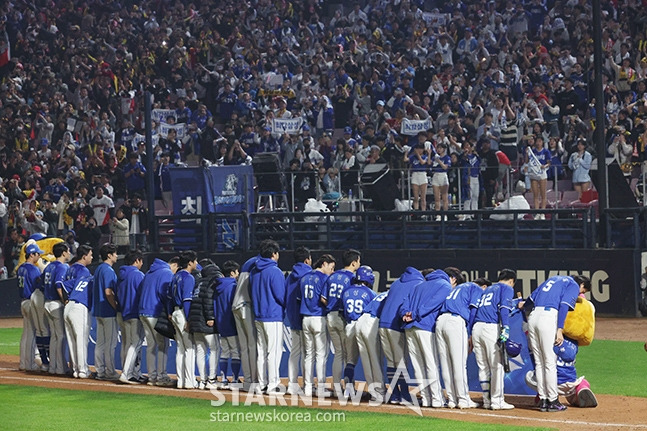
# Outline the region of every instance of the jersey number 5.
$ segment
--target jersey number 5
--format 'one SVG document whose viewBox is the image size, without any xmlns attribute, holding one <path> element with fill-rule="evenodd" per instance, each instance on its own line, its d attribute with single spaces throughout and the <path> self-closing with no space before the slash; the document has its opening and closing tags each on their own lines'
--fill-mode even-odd
<svg viewBox="0 0 647 431">
<path fill-rule="evenodd" d="M 546 284 L 542 289 L 542 291 L 547 292 L 551 289 L 555 281 L 553 280 L 549 280 Z"/>
</svg>

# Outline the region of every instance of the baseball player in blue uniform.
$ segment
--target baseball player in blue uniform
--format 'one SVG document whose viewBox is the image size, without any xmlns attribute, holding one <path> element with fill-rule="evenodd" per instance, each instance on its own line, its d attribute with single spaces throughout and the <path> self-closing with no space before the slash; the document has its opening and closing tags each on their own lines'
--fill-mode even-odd
<svg viewBox="0 0 647 431">
<path fill-rule="evenodd" d="M 122 359 L 122 372 L 119 378 L 120 383 L 135 384 L 145 383 L 142 377 L 138 359 L 140 358 L 144 335 L 143 327 L 139 317 L 139 287 L 145 275 L 140 271 L 143 264 L 143 254 L 138 250 L 128 251 L 124 258 L 124 265 L 119 268 L 119 278 L 115 292 L 118 304 L 118 319 L 121 323 L 122 345 Z"/>
<path fill-rule="evenodd" d="M 299 283 L 301 278 L 312 271 L 311 265 L 312 261 L 310 250 L 305 247 L 297 247 L 294 252 L 295 263 L 291 272 L 286 279 L 286 293 L 287 295 L 286 308 L 287 319 L 291 330 L 291 339 L 292 343 L 288 363 L 288 383 L 287 394 L 295 394 L 301 391 L 298 381 L 299 371 L 300 364 L 303 371 L 305 369 L 304 360 L 305 357 L 304 352 L 302 328 L 302 318 L 298 298 L 300 298 L 300 287 Z"/>
<path fill-rule="evenodd" d="M 327 396 L 331 394 L 326 387 L 326 367 L 328 351 L 328 343 L 326 319 L 326 303 L 323 297 L 329 276 L 333 273 L 336 261 L 330 254 L 324 254 L 313 265 L 314 270 L 302 277 L 300 281 L 300 287 L 298 300 L 300 301 L 300 311 L 303 317 L 303 334 L 305 355 L 304 362 L 304 383 L 306 396 L 312 396 L 314 387 L 313 367 L 316 362 L 318 388 L 317 395 L 322 396 Z"/>
<path fill-rule="evenodd" d="M 357 269 L 355 277 L 352 281 L 350 286 L 344 289 L 341 299 L 344 317 L 346 322 L 346 328 L 345 332 L 346 338 L 347 363 L 344 374 L 344 379 L 346 386 L 344 393 L 345 395 L 352 395 L 350 391 L 354 392 L 354 372 L 359 356 L 359 349 L 357 339 L 357 321 L 363 313 L 365 306 L 369 304 L 377 295 L 372 289 L 375 281 L 375 277 L 371 266 L 361 266 Z"/>
<path fill-rule="evenodd" d="M 500 347 L 509 339 L 509 318 L 510 312 L 514 306 L 512 302 L 514 294 L 513 287 L 516 281 L 516 272 L 510 269 L 504 269 L 499 272 L 498 282 L 485 288 L 476 312 L 472 334 L 472 342 L 476 360 L 479 370 L 479 379 L 483 395 L 483 408 L 497 410 L 505 410 L 514 409 L 513 405 L 504 401 L 504 383 L 505 375 Z"/>
<path fill-rule="evenodd" d="M 343 269 L 337 271 L 329 277 L 325 290 L 322 295 L 327 311 L 326 319 L 328 333 L 334 349 L 334 356 L 332 368 L 333 386 L 334 389 L 338 383 L 341 391 L 342 385 L 342 376 L 347 358 L 345 335 L 345 322 L 342 313 L 342 304 L 340 300 L 343 290 L 349 286 L 357 268 L 361 265 L 361 255 L 359 251 L 353 249 L 349 249 L 343 253 L 342 258 Z"/>
<path fill-rule="evenodd" d="M 466 364 L 473 320 L 477 306 L 483 292 L 482 286 L 469 282 L 459 284 L 450 292 L 441 308 L 440 314 L 437 320 L 436 335 L 438 349 L 441 365 L 443 379 L 448 399 L 447 404 L 448 408 L 475 408 L 479 405 L 472 401 L 469 395 Z M 462 277 L 460 274 L 454 276 L 458 280 L 462 281 Z"/>
<path fill-rule="evenodd" d="M 49 356 L 50 330 L 46 316 L 45 307 L 44 289 L 41 278 L 36 285 L 31 297 L 31 313 L 32 319 L 35 329 L 36 346 L 38 350 L 41 361 L 41 371 L 47 372 L 49 368 Z M 25 256 L 27 253 L 27 249 L 31 244 L 28 243 L 25 249 Z M 38 267 L 38 261 L 34 264 Z M 34 241 L 34 245 L 38 248 Z"/>
<path fill-rule="evenodd" d="M 406 339 L 401 318 L 398 312 L 404 300 L 416 285 L 424 281 L 424 278 L 420 271 L 412 267 L 407 267 L 404 273 L 391 286 L 380 317 L 379 330 L 380 338 L 387 361 L 387 381 L 392 382 L 398 368 L 402 369 L 406 367 L 405 353 Z M 391 403 L 398 403 L 402 400 L 411 402 L 408 386 L 402 375 L 398 380 L 395 388 L 391 388 L 391 398 L 387 401 Z"/>
<path fill-rule="evenodd" d="M 50 330 L 49 361 L 49 370 L 50 374 L 65 374 L 67 370 L 67 363 L 65 357 L 65 327 L 63 317 L 64 306 L 63 299 L 59 294 L 59 284 L 63 282 L 66 273 L 69 267 L 67 263 L 71 256 L 67 243 L 61 242 L 54 245 L 52 249 L 55 259 L 44 270 L 41 276 L 42 284 L 44 289 L 45 305 L 45 310 Z"/>
<path fill-rule="evenodd" d="M 78 378 L 90 378 L 87 363 L 87 356 L 90 324 L 89 311 L 92 305 L 92 282 L 93 278 L 87 266 L 92 263 L 93 255 L 92 247 L 86 245 L 82 245 L 77 248 L 76 258 L 65 274 L 63 282 L 57 284 L 59 293 L 66 301 L 64 312 L 64 325 L 72 363 L 73 377 Z"/>
<path fill-rule="evenodd" d="M 425 281 L 415 286 L 405 299 L 398 313 L 404 322 L 404 326 L 408 350 L 415 376 L 417 380 L 424 380 L 428 382 L 421 390 L 422 406 L 439 408 L 444 406 L 445 402 L 439 377 L 438 358 L 435 336 L 436 319 L 445 300 L 451 291 L 455 282 L 455 271 L 448 267 L 446 271 L 438 270 L 426 273 Z M 454 274 L 451 279 L 448 273 Z"/>
<path fill-rule="evenodd" d="M 65 307 L 64 316 L 66 335 L 68 342 L 74 377 L 82 379 L 90 378 L 87 357 L 90 325 L 89 310 L 91 309 L 93 300 L 93 279 L 88 270 L 88 275 L 84 275 L 78 278 L 65 281 L 66 287 L 70 289 L 68 302 Z"/>
<path fill-rule="evenodd" d="M 576 301 L 581 289 L 590 290 L 590 281 L 588 277 L 582 276 L 554 276 L 547 280 L 534 290 L 526 300 L 519 303 L 519 306 L 531 311 L 528 316 L 528 336 L 530 347 L 536 362 L 536 367 L 537 388 L 540 399 L 540 410 L 544 412 L 556 412 L 565 410 L 566 406 L 562 405 L 558 398 L 556 356 L 553 350 L 553 346 L 559 346 L 564 342 L 563 329 L 565 320 L 568 312 L 574 309 Z"/>
<path fill-rule="evenodd" d="M 255 318 L 258 357 L 257 362 L 258 382 L 261 390 L 268 393 L 275 392 L 279 389 L 280 381 L 280 375 L 279 370 L 283 344 L 283 323 L 285 312 L 286 293 L 285 288 L 285 279 L 283 273 L 278 266 L 279 254 L 279 244 L 272 240 L 264 240 L 260 245 L 260 257 L 256 262 L 250 274 L 250 292 Z"/>
<path fill-rule="evenodd" d="M 252 269 L 260 256 L 254 256 L 245 262 L 241 267 L 236 289 L 232 305 L 236 326 L 238 336 L 241 347 L 241 364 L 244 376 L 243 390 L 248 391 L 253 383 L 258 383 L 257 370 L 257 345 L 255 323 L 255 319 L 252 306 L 249 278 Z"/>
<path fill-rule="evenodd" d="M 178 271 L 174 274 L 169 287 L 170 298 L 168 311 L 175 329 L 177 346 L 176 359 L 177 389 L 196 389 L 195 368 L 195 354 L 192 335 L 189 331 L 188 320 L 195 282 L 192 272 L 198 267 L 197 255 L 195 251 L 189 250 L 181 253 L 178 263 Z"/>
<path fill-rule="evenodd" d="M 236 288 L 236 282 L 240 272 L 240 265 L 232 260 L 224 262 L 222 269 L 224 276 L 216 280 L 214 295 L 214 306 L 215 324 L 220 337 L 220 358 L 219 363 L 221 378 L 221 383 L 220 388 L 227 388 L 229 381 L 227 377 L 227 368 L 229 363 L 233 377 L 233 382 L 237 383 L 240 375 L 241 364 L 240 357 L 240 345 L 236 330 L 235 320 L 232 308 L 232 303 Z"/>
<path fill-rule="evenodd" d="M 33 305 L 32 296 L 39 295 L 44 297 L 39 288 L 41 281 L 40 277 L 41 275 L 40 269 L 36 265 L 43 251 L 35 244 L 30 244 L 25 247 L 25 251 L 26 261 L 18 268 L 17 273 L 18 286 L 20 290 L 21 302 L 21 310 L 23 318 L 23 331 L 20 343 L 20 370 L 35 371 L 39 368 L 35 362 L 35 347 L 38 347 L 43 363 L 43 369 L 47 371 L 46 364 L 47 358 L 47 354 L 42 336 L 39 336 L 35 314 L 37 313 Z"/>
<path fill-rule="evenodd" d="M 93 288 L 93 301 L 92 314 L 97 320 L 97 337 L 95 351 L 95 359 L 96 379 L 101 380 L 116 380 L 120 377 L 115 371 L 114 357 L 117 341 L 117 323 L 116 319 L 117 305 L 115 294 L 117 279 L 116 273 L 112 267 L 117 260 L 117 250 L 115 244 L 104 244 L 99 251 L 102 262 L 95 270 Z"/>
<path fill-rule="evenodd" d="M 143 325 L 146 342 L 146 361 L 148 373 L 148 385 L 174 387 L 177 383 L 168 377 L 167 366 L 169 339 L 155 330 L 158 317 L 163 313 L 167 313 L 166 306 L 170 283 L 174 274 L 169 263 L 156 258 L 145 275 L 140 285 L 139 318 Z M 173 258 L 176 263 L 179 258 Z"/>
<path fill-rule="evenodd" d="M 386 291 L 379 294 L 364 307 L 363 314 L 358 318 L 356 326 L 356 336 L 365 378 L 371 398 L 371 402 L 384 402 L 386 391 L 384 383 L 384 376 L 383 361 L 384 356 L 379 338 L 379 319 L 384 305 L 384 301 L 390 292 Z"/>
</svg>

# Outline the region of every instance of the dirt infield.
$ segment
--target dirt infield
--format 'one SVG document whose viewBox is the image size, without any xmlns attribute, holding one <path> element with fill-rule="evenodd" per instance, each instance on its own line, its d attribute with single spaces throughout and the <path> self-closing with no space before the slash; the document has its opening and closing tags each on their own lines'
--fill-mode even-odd
<svg viewBox="0 0 647 431">
<path fill-rule="evenodd" d="M 538 426 L 566 430 L 647 430 L 647 413 L 645 398 L 604 395 L 598 395 L 599 407 L 592 409 L 569 408 L 567 411 L 553 414 L 540 412 L 533 407 L 534 398 L 526 396 L 506 396 L 506 400 L 518 407 L 512 411 L 497 412 L 480 409 L 465 410 L 449 409 L 422 409 L 424 416 L 482 423 L 492 423 L 522 426 Z M 32 374 L 18 371 L 18 357 L 14 356 L 0 355 L 0 384 L 11 384 L 70 389 L 186 397 L 208 400 L 216 400 L 215 396 L 208 391 L 175 389 L 152 387 L 144 385 L 132 386 L 93 380 L 81 380 L 36 373 Z M 596 338 L 635 341 L 644 341 L 647 337 L 647 321 L 643 319 L 609 319 L 601 318 L 597 320 Z M 385 405 L 379 407 L 361 406 L 341 406 L 337 400 L 332 400 L 328 408 L 349 411 L 372 411 L 395 414 L 416 414 L 406 407 Z M 21 325 L 21 319 L 0 319 L 0 327 L 15 327 Z M 473 398 L 478 402 L 481 394 L 473 393 Z M 270 405 L 270 397 L 265 396 L 265 403 Z M 230 399 L 230 392 L 222 392 Z M 291 398 L 285 397 L 289 405 Z"/>
</svg>

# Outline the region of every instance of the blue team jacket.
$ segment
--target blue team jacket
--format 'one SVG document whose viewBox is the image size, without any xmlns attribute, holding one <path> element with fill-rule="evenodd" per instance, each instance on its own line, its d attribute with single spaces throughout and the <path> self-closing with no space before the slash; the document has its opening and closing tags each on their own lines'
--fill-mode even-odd
<svg viewBox="0 0 647 431">
<path fill-rule="evenodd" d="M 392 284 L 389 290 L 389 294 L 385 301 L 380 319 L 380 328 L 386 328 L 402 332 L 402 321 L 399 315 L 399 310 L 404 300 L 411 290 L 418 284 L 424 281 L 424 278 L 418 270 L 412 267 L 407 267 L 401 277 Z"/>
<path fill-rule="evenodd" d="M 142 280 L 140 289 L 139 312 L 139 316 L 158 317 L 164 310 L 167 299 L 169 287 L 173 274 L 167 262 L 156 258 Z"/>
<path fill-rule="evenodd" d="M 284 311 L 286 299 L 285 279 L 283 273 L 278 267 L 278 263 L 270 258 L 265 258 L 261 257 L 256 261 L 255 265 L 250 274 L 250 290 L 253 308 L 256 320 L 268 322 L 282 322 L 284 318 Z"/>
<path fill-rule="evenodd" d="M 446 298 L 452 290 L 452 286 L 448 275 L 443 270 L 437 270 L 425 276 L 425 281 L 415 286 L 405 299 L 400 309 L 400 317 L 404 316 L 408 311 L 412 313 L 412 321 L 404 324 L 404 329 L 417 328 L 431 332 L 435 331 L 436 318 Z"/>
<path fill-rule="evenodd" d="M 310 266 L 302 262 L 294 264 L 292 271 L 286 279 L 286 293 L 287 297 L 286 306 L 286 313 L 290 328 L 296 330 L 302 330 L 302 317 L 300 311 L 300 303 L 298 299 L 300 296 L 300 289 L 299 282 L 301 278 L 312 270 Z"/>
<path fill-rule="evenodd" d="M 217 279 L 214 294 L 214 308 L 217 332 L 224 337 L 236 336 L 237 334 L 232 306 L 233 299 L 236 289 L 236 279 L 229 277 L 225 277 Z"/>
<path fill-rule="evenodd" d="M 119 268 L 119 279 L 115 291 L 118 303 L 118 308 L 122 315 L 123 320 L 137 319 L 139 315 L 139 287 L 144 276 L 142 272 L 132 265 L 126 265 Z"/>
</svg>

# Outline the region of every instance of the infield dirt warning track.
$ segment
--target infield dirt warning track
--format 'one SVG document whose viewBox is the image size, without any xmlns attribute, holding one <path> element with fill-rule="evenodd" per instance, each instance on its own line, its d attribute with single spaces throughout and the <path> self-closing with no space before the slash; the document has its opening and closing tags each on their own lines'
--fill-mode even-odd
<svg viewBox="0 0 647 431">
<path fill-rule="evenodd" d="M 503 411 L 492 411 L 481 409 L 460 410 L 456 409 L 422 409 L 423 416 L 481 423 L 494 423 L 515 426 L 537 426 L 562 430 L 647 430 L 647 399 L 643 398 L 597 394 L 599 407 L 586 409 L 571 407 L 565 412 L 551 413 L 543 413 L 534 408 L 534 397 L 506 395 L 506 400 L 516 406 L 515 410 Z M 0 384 L 19 385 L 77 390 L 158 395 L 202 399 L 206 402 L 217 399 L 207 390 L 183 390 L 142 385 L 125 385 L 112 382 L 89 380 L 81 380 L 38 373 L 29 373 L 18 371 L 19 358 L 15 356 L 0 355 Z M 643 339 L 645 321 L 638 319 L 597 319 L 596 339 L 609 339 L 628 338 L 634 342 Z M 349 412 L 358 411 L 371 411 L 394 414 L 415 415 L 413 411 L 403 406 L 383 405 L 375 408 L 363 403 L 358 406 L 347 405 L 343 406 L 335 399 L 330 399 L 330 406 L 315 406 L 319 408 L 341 410 Z M 13 327 L 17 323 L 21 325 L 20 319 L 0 319 L 0 327 Z M 476 402 L 480 401 L 480 393 L 471 393 L 472 397 Z M 264 396 L 265 405 L 272 405 L 270 397 Z M 221 391 L 230 401 L 232 396 L 228 391 Z M 240 394 L 242 403 L 246 394 Z M 290 396 L 286 396 L 289 405 Z"/>
</svg>

